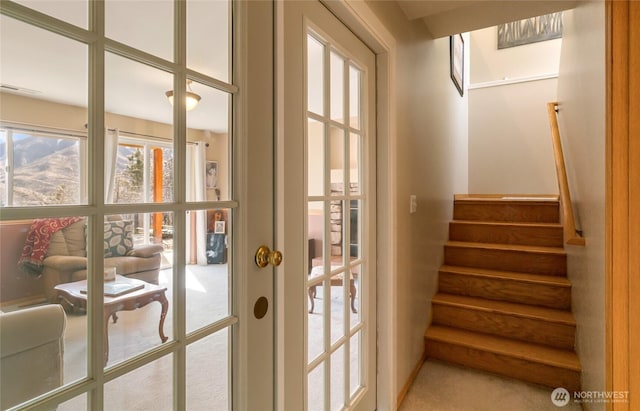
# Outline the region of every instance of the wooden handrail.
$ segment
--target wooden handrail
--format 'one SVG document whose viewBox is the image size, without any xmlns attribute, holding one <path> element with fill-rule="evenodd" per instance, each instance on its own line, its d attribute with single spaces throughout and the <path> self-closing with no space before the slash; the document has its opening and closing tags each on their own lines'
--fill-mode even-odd
<svg viewBox="0 0 640 411">
<path fill-rule="evenodd" d="M 556 108 L 559 103 L 550 101 L 547 105 L 549 120 L 551 130 L 552 140 L 558 184 L 560 196 L 560 202 L 562 213 L 564 232 L 564 240 L 566 244 L 585 246 L 585 239 L 578 235 L 575 222 L 564 158 L 562 146 L 558 124 Z"/>
</svg>

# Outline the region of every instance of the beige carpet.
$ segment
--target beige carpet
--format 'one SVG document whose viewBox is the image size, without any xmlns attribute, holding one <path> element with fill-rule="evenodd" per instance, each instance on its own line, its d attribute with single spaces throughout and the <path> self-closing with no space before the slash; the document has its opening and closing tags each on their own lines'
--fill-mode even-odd
<svg viewBox="0 0 640 411">
<path fill-rule="evenodd" d="M 187 352 L 187 406 L 190 410 L 214 411 L 230 409 L 228 392 L 229 386 L 228 376 L 229 340 L 225 331 L 209 337 L 191 346 Z M 105 387 L 105 410 L 124 411 L 134 410 L 157 411 L 172 410 L 172 357 L 166 357 L 109 383 Z M 210 265 L 206 266 L 187 266 L 187 329 L 191 331 L 225 317 L 229 313 L 227 265 Z M 158 332 L 158 324 L 161 308 L 159 303 L 154 302 L 137 310 L 119 312 L 117 324 L 109 323 L 109 367 L 155 347 L 161 344 Z M 69 314 L 65 333 L 64 378 L 66 384 L 86 376 L 87 317 L 84 313 Z M 323 340 L 323 288 L 318 286 L 314 313 L 309 315 L 309 355 L 312 359 L 321 351 Z M 330 370 L 332 409 L 339 409 L 344 395 L 342 366 L 345 359 L 344 350 L 340 349 L 333 354 Z M 335 343 L 344 334 L 341 320 L 344 308 L 342 287 L 331 287 L 331 343 Z M 324 410 L 323 379 L 324 366 L 320 366 L 309 376 L 309 410 Z M 351 341 L 349 361 L 351 370 L 349 378 L 353 393 L 359 382 L 358 334 Z M 81 397 L 60 405 L 58 411 L 78 411 L 86 409 L 86 399 Z M 170 270 L 162 270 L 160 274 L 160 284 L 168 288 L 167 297 L 171 302 L 172 292 Z M 171 304 L 164 328 L 165 335 L 172 336 L 173 318 Z M 358 317 L 350 311 L 350 325 L 356 324 Z"/>
<path fill-rule="evenodd" d="M 423 365 L 414 383 L 411 387 L 401 406 L 399 411 L 494 411 L 498 410 L 519 411 L 582 411 L 581 405 L 571 403 L 561 408 L 555 406 L 551 401 L 551 389 L 479 371 L 431 360 L 427 360 Z"/>
<path fill-rule="evenodd" d="M 208 337 L 190 346 L 187 351 L 187 408 L 193 410 L 227 410 L 229 401 L 228 361 L 229 347 L 228 333 L 224 331 Z M 123 411 L 136 410 L 164 411 L 173 409 L 172 357 L 168 356 L 111 382 L 105 385 L 105 410 Z M 187 290 L 188 330 L 194 330 L 205 324 L 211 323 L 225 317 L 229 311 L 227 292 L 229 283 L 226 264 L 203 266 L 187 266 Z M 109 367 L 155 347 L 161 344 L 158 329 L 161 307 L 159 303 L 153 302 L 148 305 L 133 311 L 118 311 L 118 322 L 109 324 Z M 87 316 L 81 313 L 68 314 L 65 335 L 64 376 L 65 384 L 86 376 Z M 58 411 L 86 410 L 86 399 L 81 397 L 60 405 Z M 167 299 L 172 300 L 172 287 L 169 269 L 160 272 L 160 284 L 168 288 Z M 164 334 L 172 338 L 173 314 L 171 303 L 164 327 Z"/>
</svg>

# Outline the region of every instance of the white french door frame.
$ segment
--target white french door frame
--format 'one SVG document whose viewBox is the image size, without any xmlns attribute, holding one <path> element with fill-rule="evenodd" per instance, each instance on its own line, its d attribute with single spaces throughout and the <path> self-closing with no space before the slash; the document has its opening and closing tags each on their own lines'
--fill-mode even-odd
<svg viewBox="0 0 640 411">
<path fill-rule="evenodd" d="M 395 40 L 380 20 L 364 2 L 343 0 L 339 1 L 320 1 L 371 49 L 376 54 L 376 117 L 377 157 L 375 166 L 377 170 L 376 250 L 377 256 L 377 388 L 377 410 L 396 410 L 398 396 L 396 354 L 397 347 L 395 318 L 396 314 L 396 297 L 397 238 L 395 233 L 396 221 L 396 186 L 397 152 L 395 140 L 391 138 L 396 122 L 396 101 L 392 92 L 395 88 L 395 63 L 396 49 Z M 283 275 L 286 264 L 286 253 L 303 253 L 303 245 L 288 245 L 283 243 L 287 230 L 295 230 L 295 227 L 285 227 L 284 221 L 302 221 L 302 216 L 285 215 L 284 206 L 285 196 L 284 177 L 287 170 L 283 161 L 288 149 L 284 144 L 285 76 L 284 43 L 284 6 L 279 2 L 275 2 L 275 70 L 276 176 L 276 234 L 278 247 L 285 246 L 285 264 L 278 270 L 275 288 L 276 313 L 275 390 L 275 410 L 282 411 L 289 410 L 284 391 L 298 390 L 300 397 L 304 395 L 302 391 L 304 375 L 290 365 L 292 357 L 301 357 L 305 354 L 285 345 L 286 323 L 285 299 L 294 297 L 285 295 Z M 302 405 L 302 398 L 295 402 Z"/>
<path fill-rule="evenodd" d="M 103 254 L 101 237 L 104 216 L 112 213 L 133 212 L 139 213 L 174 212 L 175 226 L 185 226 L 185 212 L 213 207 L 234 209 L 237 213 L 232 241 L 233 252 L 232 269 L 239 273 L 233 288 L 234 311 L 226 318 L 189 334 L 186 330 L 184 247 L 178 247 L 174 256 L 173 282 L 177 295 L 170 303 L 174 321 L 172 340 L 135 358 L 105 369 L 103 353 L 103 305 L 102 280 L 89 275 L 89 293 L 87 346 L 90 352 L 85 378 L 63 386 L 42 398 L 30 400 L 25 405 L 26 409 L 50 408 L 81 395 L 87 395 L 87 409 L 103 410 L 104 384 L 161 358 L 173 355 L 173 378 L 179 382 L 173 385 L 173 409 L 186 410 L 186 347 L 224 328 L 231 328 L 237 346 L 232 347 L 234 368 L 231 374 L 233 410 L 272 408 L 274 395 L 273 372 L 273 271 L 270 267 L 260 271 L 253 262 L 253 254 L 260 244 L 273 244 L 273 212 L 270 199 L 273 191 L 271 174 L 247 172 L 248 165 L 266 159 L 268 165 L 273 159 L 273 63 L 273 4 L 269 2 L 233 2 L 234 59 L 232 84 L 184 68 L 186 59 L 186 2 L 176 0 L 174 23 L 175 63 L 138 50 L 105 37 L 105 3 L 97 1 L 89 1 L 89 27 L 84 29 L 13 2 L 2 2 L 2 14 L 87 45 L 88 67 L 88 163 L 93 165 L 87 169 L 89 186 L 87 204 L 56 207 L 11 207 L 2 209 L 2 220 L 75 216 L 89 216 L 89 272 L 102 272 L 104 267 Z M 228 201 L 187 203 L 185 185 L 174 189 L 174 203 L 105 204 L 104 184 L 105 72 L 105 52 L 113 53 L 158 69 L 174 73 L 175 106 L 173 115 L 175 164 L 174 181 L 184 182 L 186 170 L 186 112 L 183 108 L 187 77 L 205 85 L 233 95 L 232 121 L 233 145 L 232 152 L 234 199 Z M 267 315 L 258 320 L 254 315 L 254 302 L 258 296 L 266 296 L 269 301 Z M 178 229 L 174 234 L 175 244 L 185 244 L 185 229 Z"/>
</svg>

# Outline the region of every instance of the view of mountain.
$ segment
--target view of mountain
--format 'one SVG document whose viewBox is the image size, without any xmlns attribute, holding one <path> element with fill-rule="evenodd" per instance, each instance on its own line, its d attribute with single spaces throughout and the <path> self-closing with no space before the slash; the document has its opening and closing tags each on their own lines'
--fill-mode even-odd
<svg viewBox="0 0 640 411">
<path fill-rule="evenodd" d="M 11 138 L 13 145 L 13 198 L 12 205 L 19 206 L 54 204 L 77 204 L 81 202 L 80 140 L 71 138 L 57 138 L 46 136 L 35 136 L 24 133 L 13 132 Z M 118 149 L 116 164 L 116 194 L 113 199 L 118 202 L 142 201 L 142 164 L 144 157 L 140 154 L 136 154 L 141 148 L 120 145 Z M 163 149 L 164 177 L 163 197 L 167 201 L 171 201 L 172 195 L 171 191 L 173 170 L 172 149 Z M 7 167 L 7 135 L 0 129 L 0 169 Z M 6 181 L 6 174 L 0 171 L 0 206 L 6 205 L 5 191 Z"/>
<path fill-rule="evenodd" d="M 79 155 L 79 144 L 77 140 L 42 137 L 36 137 L 29 135 L 13 133 L 13 151 L 14 171 L 13 176 L 14 192 L 13 205 L 71 204 L 79 202 L 80 188 Z M 0 143 L 0 163 L 6 166 L 6 138 L 1 138 Z M 3 172 L 1 184 L 4 191 L 5 177 Z"/>
</svg>

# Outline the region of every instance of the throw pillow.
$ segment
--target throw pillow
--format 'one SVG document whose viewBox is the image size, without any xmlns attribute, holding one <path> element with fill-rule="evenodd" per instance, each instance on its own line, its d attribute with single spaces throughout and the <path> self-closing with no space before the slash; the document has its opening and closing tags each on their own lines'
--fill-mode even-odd
<svg viewBox="0 0 640 411">
<path fill-rule="evenodd" d="M 104 257 L 110 257 L 123 256 L 133 249 L 133 222 L 128 220 L 121 220 L 119 221 L 110 221 L 104 223 Z"/>
</svg>

